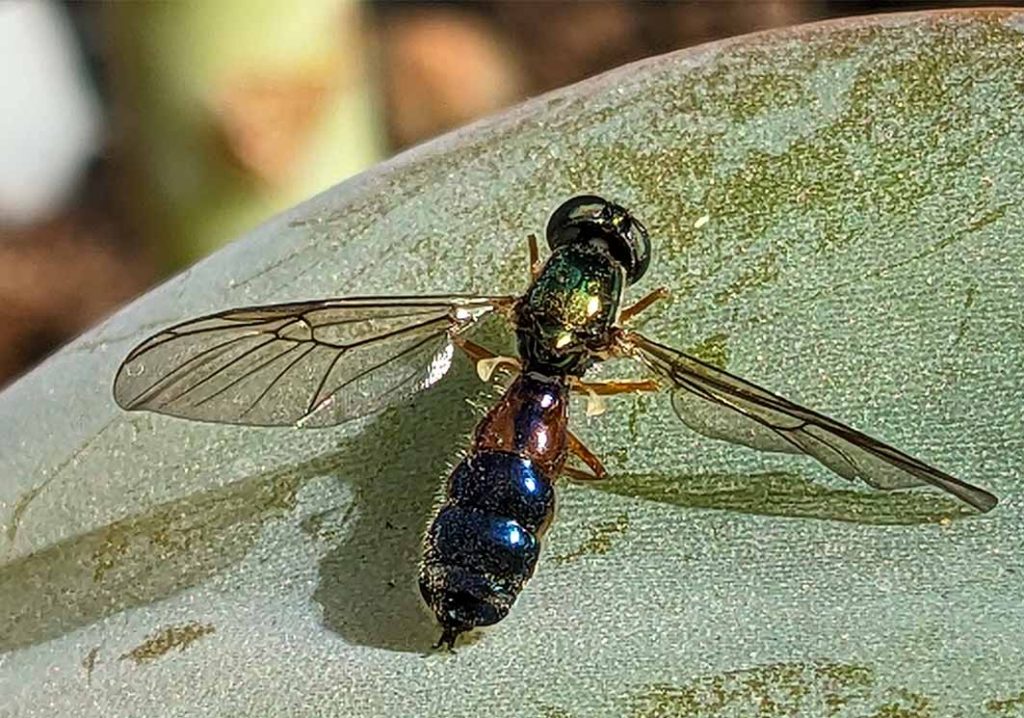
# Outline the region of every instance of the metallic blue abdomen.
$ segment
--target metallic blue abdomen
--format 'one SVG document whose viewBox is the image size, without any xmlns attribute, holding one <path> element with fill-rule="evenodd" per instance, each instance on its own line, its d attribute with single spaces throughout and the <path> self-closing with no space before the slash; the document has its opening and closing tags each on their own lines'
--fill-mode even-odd
<svg viewBox="0 0 1024 718">
<path fill-rule="evenodd" d="M 531 574 L 539 552 L 538 539 L 525 527 L 513 519 L 473 508 L 465 508 L 448 504 L 438 513 L 428 535 L 438 558 L 447 565 L 456 565 L 486 574 L 493 574 L 508 577 L 527 577 Z"/>
<path fill-rule="evenodd" d="M 543 476 L 531 460 L 509 452 L 495 451 L 481 451 L 463 460 L 452 473 L 448 487 L 449 502 L 459 506 L 472 507 L 496 514 L 510 517 L 523 525 L 528 531 L 535 532 L 547 525 L 554 507 L 554 491 L 548 479 Z"/>
<path fill-rule="evenodd" d="M 503 619 L 523 585 L 533 572 L 540 550 L 539 536 L 550 522 L 554 508 L 554 492 L 550 482 L 530 460 L 514 453 L 501 451 L 480 451 L 463 460 L 452 473 L 448 487 L 448 497 L 428 530 L 419 586 L 424 598 L 447 627 L 460 632 L 478 625 L 488 625 Z"/>
</svg>

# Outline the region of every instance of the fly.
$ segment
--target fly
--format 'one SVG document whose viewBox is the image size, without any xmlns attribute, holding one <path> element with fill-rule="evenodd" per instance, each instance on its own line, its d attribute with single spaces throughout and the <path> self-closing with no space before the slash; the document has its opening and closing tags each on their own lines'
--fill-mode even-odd
<svg viewBox="0 0 1024 718">
<path fill-rule="evenodd" d="M 439 381 L 450 368 L 456 349 L 466 353 L 486 381 L 498 366 L 513 366 L 515 376 L 498 401 L 476 427 L 469 453 L 448 477 L 446 497 L 426 533 L 419 580 L 422 596 L 442 627 L 439 645 L 453 646 L 460 633 L 504 619 L 537 564 L 542 536 L 553 518 L 555 478 L 600 479 L 608 475 L 600 460 L 568 428 L 569 395 L 582 391 L 593 397 L 668 388 L 675 413 L 688 427 L 706 436 L 767 451 L 810 455 L 836 474 L 881 489 L 900 489 L 925 484 L 941 488 L 984 513 L 997 505 L 996 497 L 854 429 L 627 328 L 627 322 L 666 294 L 659 288 L 631 306 L 622 306 L 624 290 L 644 276 L 652 256 L 647 231 L 623 206 L 587 194 L 568 200 L 553 212 L 545 232 L 551 255 L 541 264 L 535 237 L 529 236 L 531 284 L 522 296 L 442 295 L 340 298 L 233 309 L 178 324 L 147 339 L 127 356 L 114 382 L 114 398 L 124 409 L 153 411 L 187 419 L 256 426 L 328 427 L 396 405 Z M 468 338 L 473 327 L 493 312 L 504 316 L 515 330 L 519 357 L 500 357 Z M 612 357 L 634 358 L 653 376 L 650 380 L 587 381 L 583 378 L 593 364 Z M 586 469 L 566 465 L 574 455 Z"/>
</svg>

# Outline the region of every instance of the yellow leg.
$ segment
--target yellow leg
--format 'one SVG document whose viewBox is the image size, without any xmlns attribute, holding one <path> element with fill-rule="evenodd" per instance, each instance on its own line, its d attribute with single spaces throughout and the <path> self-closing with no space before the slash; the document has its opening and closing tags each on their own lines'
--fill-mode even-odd
<svg viewBox="0 0 1024 718">
<path fill-rule="evenodd" d="M 498 356 L 485 347 L 457 335 L 453 339 L 453 343 L 463 351 L 474 364 L 478 375 L 483 382 L 489 383 L 495 375 L 497 371 L 503 367 L 511 367 L 515 373 L 521 370 L 521 365 L 519 360 L 513 357 Z"/>
<path fill-rule="evenodd" d="M 567 447 L 570 453 L 577 457 L 589 468 L 590 472 L 583 471 L 572 467 L 563 467 L 562 473 L 570 478 L 578 480 L 599 480 L 607 478 L 608 473 L 599 458 L 588 448 L 571 432 L 567 432 Z"/>
<path fill-rule="evenodd" d="M 593 382 L 576 381 L 572 383 L 572 389 L 601 396 L 610 396 L 624 393 L 643 392 L 654 392 L 660 390 L 660 384 L 655 380 L 606 380 Z"/>
<path fill-rule="evenodd" d="M 531 281 L 536 280 L 540 273 L 541 269 L 541 262 L 539 256 L 539 251 L 537 238 L 535 234 L 531 234 L 527 237 L 529 253 L 529 268 Z"/>
<path fill-rule="evenodd" d="M 607 477 L 599 477 L 587 471 L 568 466 L 564 466 L 561 471 L 561 474 L 574 481 L 590 481 L 603 480 Z"/>
<path fill-rule="evenodd" d="M 661 287 L 651 292 L 632 305 L 622 310 L 619 317 L 619 321 L 624 323 L 630 320 L 648 308 L 653 304 L 668 297 L 670 293 L 666 287 Z"/>
<path fill-rule="evenodd" d="M 602 415 L 606 410 L 606 404 L 603 397 L 624 393 L 641 392 L 654 392 L 661 388 L 655 380 L 614 380 L 594 382 L 585 382 L 575 379 L 571 379 L 571 389 L 587 394 L 586 416 L 590 417 Z"/>
</svg>

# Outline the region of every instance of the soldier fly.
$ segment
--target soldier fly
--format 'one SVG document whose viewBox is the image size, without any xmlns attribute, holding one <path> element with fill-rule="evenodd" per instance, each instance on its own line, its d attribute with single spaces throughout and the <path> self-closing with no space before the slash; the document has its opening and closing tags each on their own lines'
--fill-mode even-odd
<svg viewBox="0 0 1024 718">
<path fill-rule="evenodd" d="M 551 255 L 540 264 L 535 236 L 529 236 L 531 283 L 523 296 L 442 295 L 338 298 L 226 310 L 174 326 L 144 341 L 127 356 L 114 382 L 114 396 L 121 407 L 205 421 L 260 426 L 325 427 L 354 419 L 396 404 L 437 383 L 450 368 L 456 348 L 466 353 L 486 381 L 498 367 L 514 367 L 514 378 L 475 430 L 470 451 L 448 477 L 446 496 L 425 535 L 420 590 L 443 630 L 437 645 L 453 647 L 458 635 L 475 627 L 493 624 L 505 617 L 536 566 L 541 539 L 553 516 L 555 478 L 600 479 L 608 474 L 598 458 L 567 428 L 570 393 L 585 392 L 592 397 L 668 387 L 675 412 L 688 427 L 706 436 L 766 451 L 808 454 L 845 479 L 859 479 L 878 489 L 901 489 L 924 483 L 941 488 L 983 512 L 995 507 L 997 498 L 867 435 L 625 327 L 627 322 L 666 294 L 658 289 L 631 306 L 621 306 L 625 289 L 643 277 L 652 258 L 647 229 L 621 205 L 587 194 L 566 201 L 552 213 L 545 232 Z M 468 338 L 470 330 L 491 312 L 505 316 L 516 332 L 518 358 L 500 358 Z M 654 377 L 650 380 L 584 381 L 593 364 L 614 357 L 633 357 Z M 566 465 L 571 454 L 587 469 Z"/>
</svg>

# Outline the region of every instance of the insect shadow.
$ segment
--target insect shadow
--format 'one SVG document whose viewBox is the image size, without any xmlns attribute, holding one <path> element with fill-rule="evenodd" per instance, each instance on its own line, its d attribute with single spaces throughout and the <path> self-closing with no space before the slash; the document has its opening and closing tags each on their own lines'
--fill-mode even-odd
<svg viewBox="0 0 1024 718">
<path fill-rule="evenodd" d="M 324 625 L 350 642 L 401 651 L 424 652 L 436 641 L 436 623 L 420 596 L 417 583 L 423 533 L 441 497 L 444 478 L 468 442 L 472 430 L 482 411 L 471 406 L 494 400 L 494 389 L 481 383 L 465 361 L 460 361 L 450 375 L 422 400 L 382 415 L 365 429 L 350 449 L 344 480 L 354 493 L 350 512 L 329 511 L 303 522 L 307 530 L 328 538 L 335 531 L 345 535 L 319 562 L 319 584 L 312 597 L 322 608 Z"/>
</svg>

